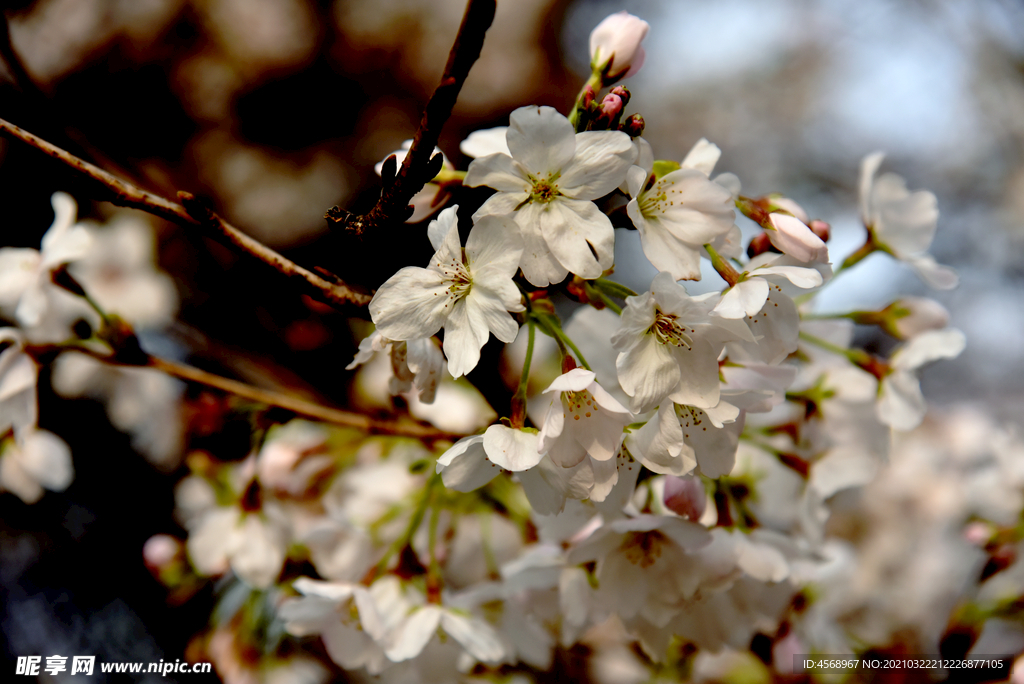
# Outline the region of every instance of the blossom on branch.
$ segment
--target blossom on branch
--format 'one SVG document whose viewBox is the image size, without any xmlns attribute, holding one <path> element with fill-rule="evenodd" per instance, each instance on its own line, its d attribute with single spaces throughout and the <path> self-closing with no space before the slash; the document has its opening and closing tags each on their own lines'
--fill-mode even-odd
<svg viewBox="0 0 1024 684">
<path fill-rule="evenodd" d="M 471 187 L 485 185 L 498 190 L 473 216 L 477 219 L 490 215 L 512 215 L 523 236 L 524 248 L 519 266 L 530 283 L 541 287 L 561 281 L 570 272 L 587 279 L 599 278 L 614 262 L 614 231 L 610 219 L 592 202 L 617 188 L 638 154 L 628 135 L 618 131 L 590 131 L 577 134 L 568 119 L 550 107 L 528 106 L 512 112 L 506 139 L 511 155 L 496 153 L 474 160 L 468 169 L 464 184 Z"/>
<path fill-rule="evenodd" d="M 514 224 L 504 217 L 486 216 L 477 220 L 467 240 L 464 254 L 458 237 L 457 206 L 452 206 L 431 222 L 428 234 L 436 251 L 427 268 L 405 267 L 383 284 L 369 304 L 371 317 L 381 335 L 390 340 L 403 341 L 429 338 L 443 326 L 445 330 L 443 347 L 448 360 L 448 371 L 457 378 L 471 371 L 478 363 L 481 349 L 492 332 L 503 342 L 513 342 L 519 327 L 509 313 L 523 311 L 520 293 L 512 279 L 522 253 L 522 244 Z"/>
<path fill-rule="evenodd" d="M 710 180 L 709 176 L 721 152 L 716 146 L 701 138 L 678 169 L 655 179 L 651 166 L 632 166 L 627 176 L 628 189 L 632 199 L 627 206 L 628 215 L 640 233 L 644 254 L 658 270 L 670 272 L 676 280 L 700 280 L 700 256 L 703 246 L 725 236 L 733 228 L 735 215 L 732 194 L 721 185 Z"/>
<path fill-rule="evenodd" d="M 954 270 L 939 264 L 927 253 L 935 233 L 939 214 L 935 195 L 927 190 L 909 191 L 903 178 L 893 173 L 888 173 L 875 177 L 884 157 L 884 152 L 875 152 L 864 158 L 861 165 L 860 188 L 861 216 L 875 245 L 900 260 L 909 264 L 929 286 L 939 289 L 950 289 L 956 286 L 958 278 Z"/>
</svg>

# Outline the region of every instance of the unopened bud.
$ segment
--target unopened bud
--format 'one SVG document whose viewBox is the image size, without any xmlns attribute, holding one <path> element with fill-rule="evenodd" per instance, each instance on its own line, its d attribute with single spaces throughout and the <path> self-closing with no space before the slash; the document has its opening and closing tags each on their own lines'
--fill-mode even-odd
<svg viewBox="0 0 1024 684">
<path fill-rule="evenodd" d="M 602 99 L 598 113 L 593 122 L 592 128 L 596 130 L 603 130 L 614 129 L 618 127 L 618 123 L 623 111 L 623 100 L 618 96 L 610 93 Z"/>
<path fill-rule="evenodd" d="M 802 223 L 807 224 L 810 220 L 806 212 L 798 203 L 791 199 L 783 196 L 773 195 L 768 198 L 772 206 L 772 211 L 782 210 L 798 218 Z"/>
<path fill-rule="evenodd" d="M 158 534 L 151 537 L 145 542 L 142 553 L 145 565 L 154 575 L 158 575 L 160 571 L 169 566 L 178 556 L 182 549 L 181 541 L 169 535 L 163 534 Z"/>
<path fill-rule="evenodd" d="M 630 91 L 626 88 L 622 86 L 617 86 L 611 89 L 610 94 L 615 95 L 621 99 L 623 106 L 628 105 L 631 95 Z"/>
<path fill-rule="evenodd" d="M 761 232 L 752 239 L 748 246 L 747 251 L 748 257 L 753 258 L 766 252 L 773 251 L 778 252 L 778 250 L 773 246 L 767 233 Z"/>
<path fill-rule="evenodd" d="M 1012 546 L 1004 543 L 999 545 L 992 550 L 989 558 L 981 572 L 980 581 L 983 582 L 1012 565 L 1017 559 L 1016 549 Z"/>
<path fill-rule="evenodd" d="M 592 86 L 588 85 L 584 89 L 580 104 L 582 108 L 587 109 L 592 105 L 596 98 L 596 92 Z"/>
<path fill-rule="evenodd" d="M 705 511 L 707 498 L 703 485 L 699 479 L 691 475 L 679 477 L 667 474 L 665 480 L 663 500 L 666 507 L 681 516 L 693 521 L 699 520 Z"/>
<path fill-rule="evenodd" d="M 638 114 L 631 114 L 620 126 L 620 130 L 624 132 L 631 137 L 635 138 L 641 135 L 645 126 L 644 118 Z"/>
<path fill-rule="evenodd" d="M 830 224 L 820 219 L 814 219 L 808 225 L 812 232 L 824 242 L 827 242 L 830 238 Z"/>
<path fill-rule="evenodd" d="M 562 360 L 562 373 L 564 374 L 569 372 L 577 367 L 575 359 L 571 355 L 566 354 Z"/>
<path fill-rule="evenodd" d="M 975 521 L 966 525 L 963 531 L 964 538 L 971 544 L 979 548 L 984 548 L 989 542 L 995 534 L 995 528 L 989 523 L 981 521 Z"/>
<path fill-rule="evenodd" d="M 634 75 L 644 63 L 645 53 L 641 44 L 649 29 L 649 24 L 623 10 L 604 19 L 591 33 L 589 44 L 592 70 L 603 75 L 603 84 L 608 85 L 621 79 Z"/>
</svg>

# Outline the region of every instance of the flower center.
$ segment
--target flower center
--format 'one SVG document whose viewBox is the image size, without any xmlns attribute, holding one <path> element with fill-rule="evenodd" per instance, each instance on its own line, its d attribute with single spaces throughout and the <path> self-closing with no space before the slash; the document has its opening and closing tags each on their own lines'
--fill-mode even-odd
<svg viewBox="0 0 1024 684">
<path fill-rule="evenodd" d="M 677 316 L 657 310 L 654 322 L 648 331 L 655 336 L 656 340 L 661 344 L 669 345 L 691 349 L 693 341 L 687 331 L 692 334 L 696 331 L 692 328 L 687 329 L 680 324 Z"/>
<path fill-rule="evenodd" d="M 598 405 L 589 391 L 583 390 L 578 392 L 568 391 L 562 393 L 562 399 L 564 407 L 575 422 L 583 418 L 591 418 L 598 410 Z"/>
<path fill-rule="evenodd" d="M 682 200 L 671 196 L 681 194 L 679 190 L 673 189 L 666 190 L 666 182 L 659 180 L 653 187 L 646 191 L 641 193 L 638 202 L 641 213 L 645 218 L 653 218 L 666 212 L 667 207 L 674 206 L 677 201 L 682 206 Z"/>
<path fill-rule="evenodd" d="M 556 182 L 558 176 L 555 175 L 550 178 L 546 177 L 535 178 L 531 178 L 533 185 L 531 193 L 530 201 L 545 204 L 551 201 L 561 195 Z"/>
<path fill-rule="evenodd" d="M 465 265 L 454 256 L 448 263 L 439 264 L 443 275 L 446 286 L 445 292 L 449 300 L 449 304 L 453 303 L 465 297 L 471 289 L 472 285 L 472 277 Z"/>
<path fill-rule="evenodd" d="M 655 531 L 637 532 L 628 534 L 622 545 L 622 550 L 627 560 L 643 569 L 647 568 L 654 564 L 662 554 L 662 548 L 666 540 L 660 532 Z"/>
</svg>

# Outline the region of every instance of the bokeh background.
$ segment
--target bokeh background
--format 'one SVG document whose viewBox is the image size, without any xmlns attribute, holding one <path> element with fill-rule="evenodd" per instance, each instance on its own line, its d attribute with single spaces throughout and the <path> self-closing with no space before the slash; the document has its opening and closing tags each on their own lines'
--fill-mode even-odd
<svg viewBox="0 0 1024 684">
<path fill-rule="evenodd" d="M 859 160 L 876 149 L 888 152 L 886 167 L 938 196 L 941 215 L 932 254 L 961 273 L 958 290 L 930 294 L 944 304 L 969 340 L 964 355 L 924 372 L 925 394 L 939 406 L 964 406 L 1013 426 L 1024 411 L 1024 5 L 1012 0 L 658 0 L 639 1 L 499 0 L 498 16 L 440 143 L 452 162 L 466 168 L 457 145 L 471 130 L 505 124 L 512 108 L 541 103 L 567 110 L 587 73 L 587 34 L 607 14 L 623 8 L 651 22 L 645 67 L 626 84 L 634 95 L 627 111 L 642 113 L 657 158 L 680 159 L 701 136 L 719 145 L 724 155 L 715 170 L 736 172 L 749 196 L 781 191 L 833 226 L 831 253 L 836 263 L 863 242 L 856 197 Z M 375 285 L 374 262 L 399 263 L 416 226 L 393 238 L 395 254 L 367 254 L 329 234 L 322 214 L 334 204 L 357 212 L 369 208 L 380 189 L 372 166 L 410 137 L 441 71 L 464 8 L 461 0 L 44 0 L 5 3 L 11 43 L 29 79 L 0 66 L 0 116 L 160 194 L 186 190 L 205 198 L 233 224 L 308 266 L 323 265 L 356 282 Z M 180 658 L 190 636 L 205 625 L 210 598 L 171 610 L 139 558 L 148 535 L 179 530 L 171 517 L 174 462 L 158 471 L 135 455 L 127 438 L 108 426 L 97 403 L 43 394 L 41 416 L 72 446 L 78 478 L 69 490 L 28 508 L 9 495 L 0 495 L 0 611 L 7 655 L 58 651 L 83 642 L 110 660 Z M 339 403 L 347 402 L 353 338 L 347 319 L 302 300 L 272 273 L 173 225 L 156 224 L 160 265 L 173 277 L 180 296 L 179 322 L 153 344 L 213 371 Z M 73 193 L 86 217 L 108 219 L 113 207 L 85 201 L 91 190 L 58 165 L 20 144 L 0 139 L 0 230 L 4 245 L 35 246 L 53 218 L 48 199 L 56 189 Z M 898 293 L 926 294 L 910 269 L 876 254 L 850 273 L 821 302 L 831 311 L 884 306 Z M 654 270 L 641 264 L 635 234 L 622 233 L 618 261 L 623 280 L 637 289 L 645 289 Z M 248 449 L 248 424 L 226 425 L 208 438 L 211 451 L 242 458 Z M 860 342 L 883 350 L 892 343 L 864 330 Z"/>
</svg>

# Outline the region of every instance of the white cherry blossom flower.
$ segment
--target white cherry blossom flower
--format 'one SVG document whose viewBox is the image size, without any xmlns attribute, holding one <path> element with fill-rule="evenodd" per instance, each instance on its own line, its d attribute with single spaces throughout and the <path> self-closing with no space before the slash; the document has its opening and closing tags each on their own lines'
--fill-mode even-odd
<svg viewBox="0 0 1024 684">
<path fill-rule="evenodd" d="M 956 286 L 958 279 L 954 269 L 938 264 L 927 252 L 933 240 L 939 215 L 935 194 L 922 190 L 911 192 L 907 189 L 905 180 L 896 174 L 888 173 L 875 177 L 885 154 L 877 151 L 865 157 L 861 164 L 860 197 L 862 218 L 875 245 L 900 260 L 909 264 L 927 284 L 938 289 L 950 289 Z"/>
<path fill-rule="evenodd" d="M 691 298 L 669 273 L 663 272 L 655 277 L 648 292 L 626 299 L 626 306 L 621 317 L 621 327 L 612 338 L 612 344 L 619 352 L 616 363 L 620 386 L 632 399 L 631 409 L 636 413 L 654 409 L 664 398 L 670 398 L 677 403 L 705 408 L 716 406 L 720 397 L 718 358 L 725 340 L 742 335 L 752 339 L 746 327 L 734 325 L 725 319 L 709 317 L 709 302 Z"/>
<path fill-rule="evenodd" d="M 920 423 L 927 409 L 927 405 L 921 391 L 919 381 L 914 372 L 926 363 L 945 358 L 954 358 L 960 354 L 966 345 L 966 338 L 961 331 L 954 329 L 921 333 L 895 352 L 890 361 L 891 371 L 881 380 L 878 400 L 876 404 L 877 416 L 880 421 L 898 430 L 911 430 Z"/>
<path fill-rule="evenodd" d="M 375 330 L 371 335 L 363 339 L 353 360 L 346 366 L 346 370 L 352 370 L 361 365 L 366 363 L 377 353 L 389 354 L 393 374 L 388 383 L 388 388 L 391 395 L 405 394 L 415 388 L 419 401 L 425 404 L 432 404 L 436 396 L 437 387 L 444 368 L 444 359 L 439 348 L 431 337 L 396 342 L 386 338 Z"/>
<path fill-rule="evenodd" d="M 782 292 L 781 286 L 787 282 L 797 288 L 808 290 L 820 286 L 824 281 L 821 271 L 814 268 L 794 265 L 784 256 L 766 254 L 760 255 L 750 262 L 748 269 L 741 274 L 742 280 L 727 290 L 713 310 L 716 314 L 725 318 L 736 319 L 755 315 L 763 310 L 773 284 L 777 285 L 776 292 Z M 830 269 L 826 266 L 827 273 L 831 273 Z"/>
<path fill-rule="evenodd" d="M 599 461 L 609 461 L 617 455 L 623 434 L 623 428 L 632 421 L 632 414 L 596 383 L 594 372 L 581 368 L 575 368 L 555 379 L 544 392 L 553 396 L 539 435 L 539 450 L 548 455 L 555 464 L 564 468 L 575 466 L 588 456 Z"/>
<path fill-rule="evenodd" d="M 7 315 L 13 315 L 21 325 L 28 329 L 43 325 L 53 297 L 72 297 L 67 292 L 52 283 L 51 275 L 58 268 L 83 257 L 88 251 L 91 237 L 82 226 L 75 224 L 77 207 L 73 197 L 59 191 L 50 198 L 55 214 L 54 222 L 43 237 L 41 250 L 14 248 L 0 248 L 0 310 Z"/>
<path fill-rule="evenodd" d="M 676 280 L 700 280 L 700 257 L 704 244 L 713 243 L 727 235 L 733 229 L 735 214 L 732 194 L 720 184 L 711 181 L 709 177 L 720 154 L 720 148 L 701 138 L 677 169 L 655 180 L 651 176 L 651 166 L 632 166 L 627 176 L 628 189 L 632 199 L 627 206 L 627 213 L 640 233 L 645 256 L 661 271 L 670 272 Z"/>
<path fill-rule="evenodd" d="M 109 365 L 78 352 L 68 351 L 59 355 L 53 365 L 51 381 L 56 392 L 65 397 L 87 396 L 101 401 L 105 404 L 107 415 L 114 427 L 132 435 L 132 446 L 159 467 L 169 470 L 178 466 L 183 444 L 183 430 L 184 418 L 181 405 L 184 383 L 154 369 L 139 367 Z"/>
<path fill-rule="evenodd" d="M 550 107 L 528 106 L 512 112 L 506 139 L 511 155 L 496 153 L 474 160 L 469 167 L 464 184 L 471 187 L 485 185 L 499 190 L 476 211 L 475 217 L 512 214 L 523 235 L 524 249 L 520 265 L 527 280 L 540 287 L 561 281 L 569 271 L 586 279 L 597 278 L 613 264 L 614 231 L 610 219 L 592 202 L 617 188 L 636 157 L 636 150 L 627 134 L 617 131 L 590 131 L 577 134 L 568 119 Z"/>
<path fill-rule="evenodd" d="M 326 582 L 300 576 L 292 585 L 302 596 L 285 602 L 278 610 L 278 614 L 290 634 L 300 637 L 319 634 L 330 658 L 340 666 L 350 670 L 365 668 L 369 674 L 376 675 L 385 669 L 389 662 L 378 642 L 383 636 L 384 627 L 370 592 L 366 587 L 354 582 Z"/>
<path fill-rule="evenodd" d="M 519 472 L 535 467 L 543 458 L 538 451 L 538 437 L 536 433 L 493 424 L 483 434 L 462 438 L 437 459 L 436 472 L 441 473 L 445 486 L 458 491 L 469 492 L 481 487 L 499 474 L 502 469 L 513 472 Z"/>
<path fill-rule="evenodd" d="M 370 301 L 369 311 L 379 333 L 389 340 L 404 341 L 429 338 L 443 326 L 445 330 L 443 345 L 450 373 L 457 378 L 471 371 L 479 361 L 480 351 L 491 333 L 504 342 L 513 342 L 519 327 L 509 313 L 523 310 L 520 292 L 512 280 L 522 253 L 522 245 L 517 231 L 511 221 L 503 217 L 487 216 L 478 219 L 468 237 L 464 257 L 458 234 L 457 205 L 444 211 L 427 231 L 436 250 L 428 268 L 405 267 L 385 282 Z"/>
<path fill-rule="evenodd" d="M 738 408 L 723 401 L 713 408 L 703 409 L 663 402 L 656 415 L 641 428 L 627 437 L 626 443 L 631 454 L 640 459 L 644 466 L 656 473 L 677 476 L 687 475 L 699 466 L 701 473 L 712 478 L 728 475 L 733 469 L 738 439 L 743 423 Z"/>
<path fill-rule="evenodd" d="M 618 80 L 632 76 L 639 71 L 645 59 L 645 52 L 641 44 L 650 28 L 647 22 L 623 10 L 605 18 L 590 34 L 589 43 L 592 70 L 603 75 L 604 84 L 608 85 Z"/>
<path fill-rule="evenodd" d="M 264 492 L 256 476 L 257 466 L 256 458 L 251 456 L 243 462 L 232 466 L 228 472 L 231 500 L 219 501 L 210 484 L 196 475 L 183 479 L 176 491 L 178 506 L 189 534 L 186 546 L 192 565 L 201 576 L 221 575 L 229 569 L 249 585 L 261 589 L 269 588 L 281 573 L 292 534 L 290 522 L 280 503 L 270 497 L 270 492 Z"/>
<path fill-rule="evenodd" d="M 597 560 L 596 576 L 598 580 L 597 601 L 625 620 L 640 615 L 662 625 L 678 611 L 678 605 L 695 594 L 700 582 L 699 566 L 690 556 L 709 544 L 713 537 L 700 525 L 677 517 L 644 515 L 619 520 L 606 524 L 570 552 L 569 561 L 572 565 Z"/>
<path fill-rule="evenodd" d="M 245 511 L 237 505 L 217 507 L 198 518 L 190 528 L 187 549 L 193 565 L 199 574 L 210 576 L 222 574 L 230 567 L 243 581 L 257 588 L 266 589 L 276 581 L 284 564 L 289 537 L 287 518 L 276 504 L 267 504 L 259 511 Z"/>
<path fill-rule="evenodd" d="M 38 414 L 37 393 L 38 373 L 36 363 L 24 350 L 24 337 L 22 332 L 15 328 L 0 328 L 0 348 L 5 347 L 0 353 L 0 436 L 10 430 L 17 434 L 29 429 L 36 424 Z"/>
<path fill-rule="evenodd" d="M 51 432 L 32 427 L 21 432 L 20 436 L 0 440 L 0 491 L 11 491 L 28 504 L 36 503 L 42 496 L 45 489 L 53 491 L 64 491 L 75 477 L 69 447 L 61 438 Z"/>
<path fill-rule="evenodd" d="M 439 628 L 458 643 L 471 657 L 480 662 L 494 664 L 501 662 L 507 653 L 500 637 L 489 623 L 480 618 L 436 604 L 426 604 L 413 611 L 385 637 L 385 653 L 392 662 L 400 662 L 417 657 L 432 639 L 436 638 Z"/>
<path fill-rule="evenodd" d="M 42 497 L 44 488 L 53 491 L 64 491 L 73 479 L 74 473 L 69 447 L 58 436 L 37 427 L 38 406 L 37 401 L 38 370 L 35 361 L 23 350 L 24 339 L 20 331 L 12 328 L 0 328 L 0 345 L 8 345 L 0 354 L 0 491 L 11 491 L 27 503 L 34 503 Z"/>
<path fill-rule="evenodd" d="M 155 266 L 155 242 L 152 226 L 134 214 L 119 214 L 104 226 L 85 221 L 79 225 L 88 233 L 88 250 L 81 258 L 70 264 L 69 271 L 97 303 L 107 312 L 116 314 L 130 323 L 137 330 L 147 328 L 159 328 L 171 323 L 178 306 L 178 296 L 172 279 Z"/>
</svg>

